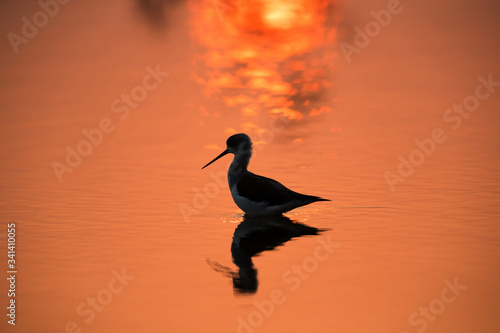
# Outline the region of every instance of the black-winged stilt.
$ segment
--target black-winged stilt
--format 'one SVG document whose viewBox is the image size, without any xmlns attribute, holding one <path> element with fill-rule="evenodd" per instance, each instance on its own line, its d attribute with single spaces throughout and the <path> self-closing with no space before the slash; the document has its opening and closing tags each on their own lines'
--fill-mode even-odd
<svg viewBox="0 0 500 333">
<path fill-rule="evenodd" d="M 235 156 L 228 170 L 228 181 L 231 194 L 236 205 L 248 215 L 253 217 L 279 215 L 296 208 L 302 206 L 318 201 L 331 201 L 317 196 L 306 195 L 294 192 L 275 180 L 257 175 L 247 170 L 248 165 L 252 154 L 252 142 L 248 135 L 241 133 L 230 136 L 226 143 L 227 149 L 201 169 L 203 169 L 228 153 L 234 154 Z"/>
</svg>

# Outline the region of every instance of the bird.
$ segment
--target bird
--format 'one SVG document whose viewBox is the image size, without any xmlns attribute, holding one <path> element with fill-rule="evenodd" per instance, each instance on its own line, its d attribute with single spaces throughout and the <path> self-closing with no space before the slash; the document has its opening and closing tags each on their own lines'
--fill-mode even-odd
<svg viewBox="0 0 500 333">
<path fill-rule="evenodd" d="M 222 157 L 230 153 L 234 154 L 234 158 L 228 170 L 228 181 L 231 194 L 234 201 L 239 208 L 249 217 L 278 216 L 293 209 L 319 201 L 332 201 L 317 196 L 307 195 L 296 192 L 289 189 L 276 180 L 258 175 L 248 171 L 249 162 L 252 155 L 252 142 L 249 136 L 244 133 L 239 133 L 231 136 L 227 139 L 226 148 L 221 154 L 205 165 L 202 169 L 207 167 Z"/>
</svg>

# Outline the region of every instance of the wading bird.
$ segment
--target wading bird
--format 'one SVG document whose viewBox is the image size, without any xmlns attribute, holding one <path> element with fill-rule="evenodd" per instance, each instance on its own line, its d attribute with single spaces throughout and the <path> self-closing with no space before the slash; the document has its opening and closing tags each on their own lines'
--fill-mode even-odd
<svg viewBox="0 0 500 333">
<path fill-rule="evenodd" d="M 235 155 L 228 171 L 228 179 L 230 191 L 234 201 L 238 207 L 250 217 L 280 215 L 295 208 L 319 201 L 331 201 L 317 196 L 306 195 L 294 192 L 275 180 L 257 175 L 247 170 L 248 165 L 252 154 L 252 142 L 248 135 L 242 133 L 233 135 L 227 139 L 226 145 L 227 149 L 201 169 L 203 169 L 230 152 Z"/>
</svg>

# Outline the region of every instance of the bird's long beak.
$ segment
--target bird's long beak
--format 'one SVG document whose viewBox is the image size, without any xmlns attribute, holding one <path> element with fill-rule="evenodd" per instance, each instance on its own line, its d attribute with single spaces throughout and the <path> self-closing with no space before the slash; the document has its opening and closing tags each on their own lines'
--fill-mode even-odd
<svg viewBox="0 0 500 333">
<path fill-rule="evenodd" d="M 230 152 L 227 150 L 226 150 L 223 152 L 210 162 L 203 167 L 201 168 L 203 169 L 213 163 L 220 158 L 224 156 Z"/>
</svg>

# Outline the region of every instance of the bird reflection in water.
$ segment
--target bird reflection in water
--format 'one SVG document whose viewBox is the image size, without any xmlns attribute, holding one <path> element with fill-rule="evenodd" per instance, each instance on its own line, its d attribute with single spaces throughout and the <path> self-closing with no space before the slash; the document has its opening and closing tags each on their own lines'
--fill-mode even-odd
<svg viewBox="0 0 500 333">
<path fill-rule="evenodd" d="M 232 279 L 235 294 L 248 294 L 255 293 L 258 288 L 258 283 L 257 270 L 254 266 L 252 258 L 265 251 L 272 250 L 281 245 L 294 238 L 306 235 L 316 235 L 325 230 L 311 227 L 301 223 L 295 222 L 284 216 L 256 217 L 252 217 L 244 216 L 243 220 L 236 228 L 234 232 L 231 247 L 231 252 L 233 261 L 238 268 L 238 271 L 234 271 L 227 267 L 223 266 L 216 262 L 207 259 L 207 263 L 216 271 Z"/>
</svg>

